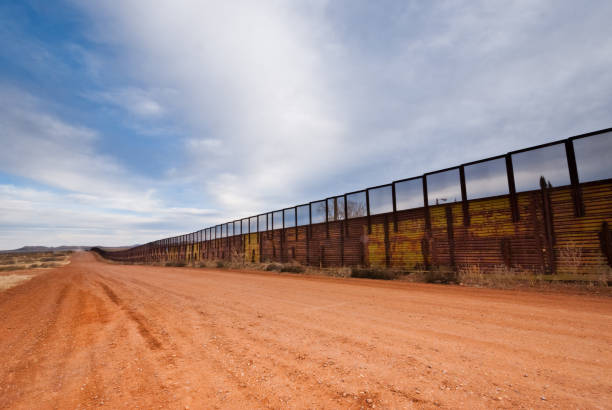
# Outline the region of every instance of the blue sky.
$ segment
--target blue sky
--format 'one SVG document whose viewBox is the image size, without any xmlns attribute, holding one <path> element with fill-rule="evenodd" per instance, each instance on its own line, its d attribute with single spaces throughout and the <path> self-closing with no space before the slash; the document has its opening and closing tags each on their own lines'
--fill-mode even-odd
<svg viewBox="0 0 612 410">
<path fill-rule="evenodd" d="M 239 218 L 395 180 L 532 145 L 611 126 L 612 91 L 612 2 L 592 1 L 586 6 L 574 1 L 281 1 L 155 1 L 3 1 L 0 9 L 0 250 L 29 245 L 116 245 L 141 243 Z"/>
</svg>

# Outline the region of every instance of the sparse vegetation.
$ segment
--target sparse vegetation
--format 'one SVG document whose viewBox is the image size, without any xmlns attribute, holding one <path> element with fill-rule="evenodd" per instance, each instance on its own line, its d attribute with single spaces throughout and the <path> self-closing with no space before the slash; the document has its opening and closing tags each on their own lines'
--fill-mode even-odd
<svg viewBox="0 0 612 410">
<path fill-rule="evenodd" d="M 478 265 L 469 265 L 459 269 L 457 277 L 459 283 L 471 286 L 476 286 L 500 288 L 507 288 L 515 286 L 520 283 L 528 282 L 531 278 L 534 285 L 539 275 L 528 275 L 519 270 L 509 268 L 504 265 L 496 266 L 486 271 Z"/>
<path fill-rule="evenodd" d="M 572 241 L 569 242 L 560 248 L 558 264 L 562 273 L 578 274 L 582 273 L 581 268 L 583 264 L 583 255 L 582 248 L 579 247 Z"/>
<path fill-rule="evenodd" d="M 11 274 L 13 275 L 0 276 L 0 292 L 18 285 L 32 278 L 34 275 L 25 275 Z"/>
<path fill-rule="evenodd" d="M 52 268 L 62 266 L 69 263 L 69 259 L 72 252 L 63 251 L 61 252 L 45 252 L 23 253 L 6 253 L 0 254 L 0 272 L 17 272 L 26 270 L 27 272 L 16 274 L 4 274 L 0 275 L 0 291 L 2 291 L 18 285 L 34 277 L 38 273 L 43 272 L 39 269 L 46 268 Z"/>
<path fill-rule="evenodd" d="M 280 272 L 295 273 L 304 273 L 306 270 L 304 266 L 297 264 L 286 264 L 281 267 Z"/>
<path fill-rule="evenodd" d="M 28 269 L 49 268 L 62 266 L 68 263 L 71 252 L 67 251 L 63 251 L 61 252 L 48 252 L 26 253 L 10 253 L 0 254 L 0 272 L 12 271 Z"/>
<path fill-rule="evenodd" d="M 500 288 L 531 287 L 538 287 L 562 284 L 577 287 L 607 287 L 612 277 L 612 269 L 603 263 L 590 273 L 583 270 L 579 273 L 567 271 L 569 273 L 545 274 L 520 268 L 509 268 L 503 265 L 493 267 L 489 269 L 485 269 L 477 265 L 465 266 L 458 270 L 458 282 L 464 285 L 482 287 Z M 576 261 L 575 266 L 581 266 L 576 257 L 576 253 L 572 251 L 571 256 L 573 261 Z"/>
<path fill-rule="evenodd" d="M 184 262 L 182 262 L 170 261 L 165 263 L 165 266 L 170 267 L 185 267 L 188 265 Z"/>
<path fill-rule="evenodd" d="M 422 276 L 424 280 L 423 281 L 427 283 L 439 283 L 443 284 L 456 283 L 457 281 L 457 273 L 452 269 L 448 267 L 439 266 L 435 266 L 428 270 L 426 270 Z"/>
<path fill-rule="evenodd" d="M 282 268 L 282 264 L 272 263 L 268 265 L 267 265 L 265 269 L 267 271 L 276 271 L 280 272 Z"/>
<path fill-rule="evenodd" d="M 385 280 L 392 280 L 398 278 L 399 272 L 393 270 L 377 268 L 352 268 L 350 276 L 356 278 L 365 278 Z"/>
<path fill-rule="evenodd" d="M 417 266 L 410 270 L 376 267 L 319 267 L 302 265 L 294 260 L 288 263 L 271 262 L 267 263 L 254 263 L 246 261 L 244 253 L 233 251 L 229 259 L 207 259 L 188 263 L 181 261 L 171 261 L 152 264 L 160 266 L 223 269 L 244 269 L 283 273 L 290 273 L 349 278 L 364 278 L 380 280 L 399 280 L 413 282 L 445 284 L 459 284 L 465 286 L 485 287 L 506 289 L 520 287 L 535 287 L 540 288 L 553 285 L 595 288 L 600 289 L 607 287 L 612 279 L 612 270 L 604 262 L 594 271 L 586 272 L 582 260 L 582 251 L 569 243 L 561 252 L 561 264 L 573 267 L 562 271 L 567 272 L 554 275 L 547 275 L 519 267 L 509 267 L 502 265 L 484 268 L 478 265 L 461 266 L 456 270 L 448 266 L 434 266 L 426 269 L 422 266 Z M 581 273 L 569 273 L 571 269 Z M 0 265 L 0 271 L 6 269 Z"/>
</svg>

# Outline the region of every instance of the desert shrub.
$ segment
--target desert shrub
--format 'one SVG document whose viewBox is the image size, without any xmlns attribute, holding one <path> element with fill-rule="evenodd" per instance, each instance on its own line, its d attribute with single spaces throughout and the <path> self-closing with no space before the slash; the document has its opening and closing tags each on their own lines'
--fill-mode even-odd
<svg viewBox="0 0 612 410">
<path fill-rule="evenodd" d="M 0 267 L 0 271 L 7 271 L 22 270 L 26 268 L 23 266 L 10 266 L 6 267 Z"/>
<path fill-rule="evenodd" d="M 444 284 L 453 283 L 457 282 L 457 275 L 452 269 L 444 267 L 432 267 L 424 273 L 424 281 L 427 283 L 440 283 Z"/>
<path fill-rule="evenodd" d="M 463 284 L 470 285 L 484 285 L 485 281 L 484 272 L 479 265 L 468 265 L 459 269 L 458 274 L 458 281 Z"/>
<path fill-rule="evenodd" d="M 226 263 L 224 261 L 220 260 L 216 262 L 216 268 L 224 268 L 226 267 Z"/>
<path fill-rule="evenodd" d="M 6 265 L 12 265 L 16 264 L 16 261 L 14 259 L 10 259 L 10 260 L 3 261 L 3 264 Z"/>
<path fill-rule="evenodd" d="M 566 244 L 559 250 L 558 268 L 561 271 L 566 271 L 567 273 L 574 274 L 581 273 L 580 269 L 583 264 L 583 255 L 582 248 L 578 247 L 572 240 Z"/>
<path fill-rule="evenodd" d="M 384 280 L 392 280 L 398 278 L 398 272 L 390 270 L 385 269 L 373 268 L 353 268 L 351 272 L 351 277 L 358 278 L 366 278 Z"/>
<path fill-rule="evenodd" d="M 282 265 L 274 263 L 272 263 L 268 265 L 265 270 L 268 271 L 278 271 L 280 272 L 282 268 Z"/>
<path fill-rule="evenodd" d="M 245 254 L 244 252 L 240 252 L 234 249 L 230 255 L 230 262 L 233 267 L 243 267 L 246 265 L 245 258 Z"/>
<path fill-rule="evenodd" d="M 282 272 L 295 273 L 303 273 L 305 272 L 305 268 L 303 266 L 295 264 L 289 264 L 281 267 L 280 271 Z"/>
<path fill-rule="evenodd" d="M 327 271 L 327 272 L 330 276 L 337 277 L 342 277 L 346 278 L 347 277 L 351 277 L 352 271 L 352 269 L 348 267 L 338 267 L 336 268 L 332 268 Z"/>
<path fill-rule="evenodd" d="M 45 266 L 41 266 L 46 264 L 39 264 L 35 263 L 35 264 L 30 265 L 30 268 L 34 268 L 43 267 Z"/>
<path fill-rule="evenodd" d="M 507 288 L 514 287 L 519 284 L 524 283 L 534 286 L 543 280 L 542 274 L 536 274 L 522 270 L 518 268 L 511 268 L 504 265 L 498 265 L 486 270 L 477 265 L 469 265 L 460 268 L 457 274 L 458 281 L 463 284 L 497 288 Z"/>
<path fill-rule="evenodd" d="M 180 262 L 176 262 L 172 261 L 170 262 L 166 262 L 165 266 L 170 267 L 185 267 L 186 265 L 186 263 L 181 261 Z"/>
<path fill-rule="evenodd" d="M 600 286 L 607 287 L 609 286 L 610 282 L 612 282 L 612 268 L 610 268 L 607 264 L 603 263 L 596 268 L 597 282 L 596 284 Z"/>
<path fill-rule="evenodd" d="M 60 261 L 64 258 L 56 257 L 45 257 L 40 259 L 41 262 L 51 262 Z"/>
</svg>

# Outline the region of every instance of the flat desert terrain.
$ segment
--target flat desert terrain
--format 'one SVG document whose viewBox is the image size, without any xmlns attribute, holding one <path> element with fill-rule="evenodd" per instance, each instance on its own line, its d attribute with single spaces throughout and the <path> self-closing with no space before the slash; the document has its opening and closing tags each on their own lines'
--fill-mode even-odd
<svg viewBox="0 0 612 410">
<path fill-rule="evenodd" d="M 0 294 L 0 408 L 169 408 L 173 409 L 262 408 L 610 408 L 612 401 L 612 299 L 607 297 L 467 288 L 463 287 L 216 270 L 116 265 L 99 261 L 91 253 L 75 253 L 69 266 L 52 269 Z"/>
</svg>

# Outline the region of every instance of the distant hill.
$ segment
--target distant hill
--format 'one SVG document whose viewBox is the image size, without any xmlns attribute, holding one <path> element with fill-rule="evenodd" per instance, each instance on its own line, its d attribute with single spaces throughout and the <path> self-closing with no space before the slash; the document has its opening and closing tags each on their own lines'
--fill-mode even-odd
<svg viewBox="0 0 612 410">
<path fill-rule="evenodd" d="M 131 246 L 126 246 L 112 247 L 104 246 L 92 247 L 89 249 L 93 250 L 93 248 L 98 248 L 105 251 L 120 251 L 129 249 L 140 245 L 129 245 Z"/>
<path fill-rule="evenodd" d="M 0 250 L 0 253 L 25 253 L 48 252 L 71 251 L 88 251 L 94 248 L 99 248 L 108 251 L 116 251 L 128 249 L 140 245 L 132 245 L 128 246 L 119 246 L 115 247 L 97 246 L 60 246 L 56 247 L 36 246 L 25 246 L 18 249 L 10 250 Z"/>
<path fill-rule="evenodd" d="M 25 246 L 18 249 L 12 250 L 6 250 L 0 251 L 0 253 L 25 253 L 48 252 L 67 251 L 88 250 L 92 248 L 89 246 L 60 246 L 56 247 L 36 246 Z"/>
</svg>

